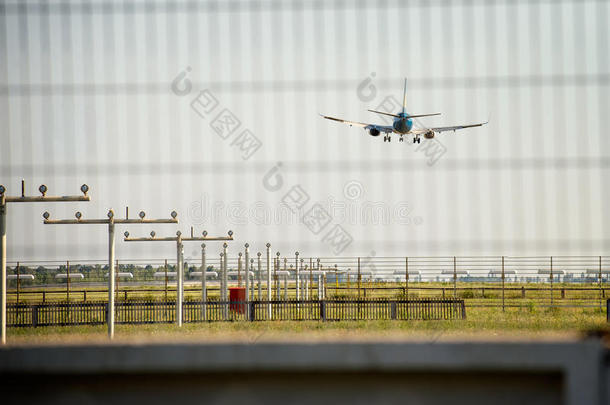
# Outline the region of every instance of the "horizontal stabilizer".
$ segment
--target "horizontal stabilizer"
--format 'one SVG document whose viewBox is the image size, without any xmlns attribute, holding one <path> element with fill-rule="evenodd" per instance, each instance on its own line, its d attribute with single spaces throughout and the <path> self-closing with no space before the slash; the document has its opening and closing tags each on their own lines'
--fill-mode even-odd
<svg viewBox="0 0 610 405">
<path fill-rule="evenodd" d="M 432 113 L 428 114 L 424 114 L 412 115 L 408 114 L 408 118 L 414 118 L 430 116 L 434 116 L 441 115 L 441 113 Z"/>
<path fill-rule="evenodd" d="M 413 115 L 407 114 L 407 118 L 415 118 L 429 116 L 434 116 L 442 114 L 440 113 L 433 113 L 429 114 L 421 114 Z M 401 116 L 394 114 L 378 111 L 369 109 L 368 111 L 376 113 L 394 117 L 397 118 L 402 118 Z"/>
<path fill-rule="evenodd" d="M 397 118 L 401 118 L 399 117 L 401 116 L 393 114 L 379 111 L 369 109 L 368 111 L 373 112 L 379 114 L 385 115 Z"/>
</svg>

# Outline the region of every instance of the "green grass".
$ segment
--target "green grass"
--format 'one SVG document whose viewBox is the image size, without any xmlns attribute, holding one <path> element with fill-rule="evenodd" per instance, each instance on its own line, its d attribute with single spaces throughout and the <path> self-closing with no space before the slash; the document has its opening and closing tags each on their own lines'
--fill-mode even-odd
<svg viewBox="0 0 610 405">
<path fill-rule="evenodd" d="M 353 321 L 331 322 L 308 321 L 242 322 L 222 322 L 186 324 L 180 329 L 172 324 L 136 325 L 116 325 L 116 340 L 122 342 L 178 342 L 182 341 L 209 342 L 235 341 L 252 343 L 270 341 L 342 341 L 375 340 L 445 340 L 498 339 L 520 340 L 541 339 L 575 339 L 592 330 L 609 330 L 604 313 L 598 309 L 543 309 L 533 307 L 519 310 L 515 308 L 502 313 L 501 309 L 467 308 L 467 319 L 450 321 Z M 8 333 L 8 344 L 46 344 L 107 343 L 106 325 L 91 326 L 24 328 L 9 328 Z"/>
<path fill-rule="evenodd" d="M 553 300 L 560 304 L 575 304 L 600 302 L 599 284 L 554 283 L 553 288 Z M 507 283 L 504 298 L 507 303 L 519 304 L 532 300 L 543 303 L 550 303 L 551 293 L 549 283 Z M 458 282 L 456 296 L 472 303 L 483 301 L 497 304 L 502 298 L 501 284 L 496 282 Z M 445 282 L 410 282 L 408 292 L 409 298 L 454 297 L 453 283 Z M 404 283 L 386 282 L 380 283 L 362 282 L 359 296 L 363 298 L 401 298 L 405 297 Z M 121 301 L 125 299 L 125 289 L 129 290 L 127 294 L 127 300 L 162 300 L 165 296 L 163 286 L 158 285 L 144 286 L 132 286 L 127 283 L 120 283 L 117 289 L 116 299 Z M 102 301 L 107 299 L 107 293 L 104 286 L 90 286 L 73 283 L 71 287 L 70 302 L 82 302 L 86 291 L 87 301 Z M 327 298 L 358 298 L 357 283 L 353 281 L 349 283 L 341 283 L 337 285 L 333 282 L 326 284 Z M 20 302 L 36 303 L 42 301 L 42 289 L 37 287 L 23 289 L 20 295 Z M 66 301 L 65 286 L 45 287 L 47 301 Z M 186 285 L 185 299 L 199 299 L 201 295 L 198 285 Z M 218 297 L 218 285 L 208 289 L 208 298 Z M 9 289 L 8 302 L 16 302 L 15 288 Z M 175 299 L 175 286 L 171 285 L 167 299 Z M 522 298 L 521 287 L 526 288 L 526 298 Z M 379 287 L 396 287 L 400 289 L 374 289 Z M 290 297 L 295 298 L 295 292 L 292 288 L 289 292 Z M 312 290 L 313 296 L 317 297 L 316 286 Z M 573 290 L 572 289 L 588 288 L 591 290 Z M 294 288 L 294 283 L 290 283 L 290 287 Z M 262 290 L 266 297 L 266 288 Z M 606 283 L 603 288 L 609 288 Z M 283 283 L 281 291 L 283 295 Z M 156 290 L 151 292 L 145 290 Z M 564 293 L 562 298 L 562 288 Z"/>
</svg>

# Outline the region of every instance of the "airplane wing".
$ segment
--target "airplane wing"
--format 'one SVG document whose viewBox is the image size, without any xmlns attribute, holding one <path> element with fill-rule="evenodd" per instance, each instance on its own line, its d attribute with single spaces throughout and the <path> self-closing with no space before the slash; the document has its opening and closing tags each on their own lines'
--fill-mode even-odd
<svg viewBox="0 0 610 405">
<path fill-rule="evenodd" d="M 409 132 L 417 135 L 427 133 L 425 132 L 432 131 L 438 133 L 442 132 L 459 130 L 467 128 L 475 127 L 479 127 L 484 125 L 488 123 L 487 121 L 483 123 L 471 124 L 467 125 L 463 125 L 443 127 L 437 127 L 413 129 Z"/>
<path fill-rule="evenodd" d="M 339 122 L 346 124 L 350 126 L 355 126 L 363 128 L 366 130 L 369 130 L 375 128 L 381 132 L 388 133 L 393 133 L 393 126 L 388 126 L 372 124 L 357 122 L 350 121 L 320 114 L 323 118 Z"/>
</svg>

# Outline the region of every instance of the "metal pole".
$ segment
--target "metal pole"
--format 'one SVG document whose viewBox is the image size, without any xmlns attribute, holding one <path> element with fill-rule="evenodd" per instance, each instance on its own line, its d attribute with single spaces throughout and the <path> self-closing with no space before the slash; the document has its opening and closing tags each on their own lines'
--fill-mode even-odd
<svg viewBox="0 0 610 405">
<path fill-rule="evenodd" d="M 268 303 L 267 308 L 268 316 L 268 320 L 271 320 L 272 316 L 272 309 L 270 301 L 271 301 L 271 278 L 270 255 L 270 243 L 265 244 L 267 248 L 266 255 L 266 259 L 267 281 L 267 299 Z"/>
<path fill-rule="evenodd" d="M 207 302 L 206 271 L 207 267 L 206 262 L 206 244 L 201 244 L 202 252 L 202 260 L 201 271 L 202 275 L 201 276 L 202 298 L 202 320 L 207 320 L 207 308 L 206 306 Z"/>
<path fill-rule="evenodd" d="M 115 296 L 115 301 L 119 299 L 120 297 L 120 286 L 118 273 L 120 273 L 120 266 L 118 258 L 116 261 L 115 268 L 115 292 L 116 298 Z"/>
<path fill-rule="evenodd" d="M 457 291 L 456 287 L 457 281 L 457 275 L 456 262 L 456 258 L 454 255 L 453 262 L 454 276 L 453 274 L 454 282 L 454 298 L 457 298 Z"/>
<path fill-rule="evenodd" d="M 241 287 L 242 283 L 241 271 L 242 269 L 242 252 L 239 252 L 238 255 L 238 268 L 237 273 L 238 287 Z"/>
<path fill-rule="evenodd" d="M 250 285 L 249 278 L 250 280 L 249 273 L 250 270 L 249 265 L 249 245 L 247 242 L 245 245 L 245 257 L 244 255 L 245 263 L 245 287 L 246 293 L 245 300 L 247 304 L 249 301 L 249 296 L 250 290 L 249 292 Z M 246 313 L 249 314 L 249 307 L 250 306 L 246 305 Z"/>
<path fill-rule="evenodd" d="M 405 299 L 408 300 L 409 294 L 409 280 L 408 261 L 408 257 L 405 257 L 405 273 L 406 277 L 405 292 Z"/>
<path fill-rule="evenodd" d="M 357 278 L 358 292 L 358 301 L 360 301 L 361 297 L 361 262 L 360 257 L 358 257 L 357 262 L 358 280 Z M 359 309 L 360 311 L 360 306 Z"/>
<path fill-rule="evenodd" d="M 66 302 L 69 303 L 70 297 L 70 265 L 69 261 L 67 261 L 66 270 L 66 287 L 67 285 L 66 294 Z"/>
<path fill-rule="evenodd" d="M 223 275 L 223 279 L 224 289 L 223 294 L 224 308 L 223 313 L 224 311 L 224 319 L 228 319 L 228 298 L 229 300 L 228 293 L 228 244 L 224 242 L 223 247 L 224 266 Z"/>
<path fill-rule="evenodd" d="M 220 276 L 219 285 L 220 289 L 219 294 L 219 300 L 222 304 L 225 301 L 224 296 L 224 255 L 221 251 L 220 256 L 219 263 L 220 269 L 219 278 Z"/>
<path fill-rule="evenodd" d="M 219 276 L 219 288 L 220 286 L 219 294 L 219 298 L 220 302 L 224 302 L 224 255 L 221 250 L 219 262 L 220 269 Z"/>
<path fill-rule="evenodd" d="M 280 285 L 278 275 L 277 273 L 280 269 L 280 252 L 277 252 L 276 255 L 277 256 L 274 268 L 274 273 L 275 293 L 275 299 L 278 300 L 280 299 Z"/>
<path fill-rule="evenodd" d="M 307 298 L 306 294 L 307 288 L 307 280 L 306 275 L 305 273 L 303 279 L 301 282 L 301 299 L 306 300 Z M 306 271 L 306 267 L 304 267 L 304 259 L 301 258 L 300 261 L 300 267 L 299 271 L 303 269 Z"/>
<path fill-rule="evenodd" d="M 326 300 L 326 290 L 325 292 L 326 284 L 326 272 L 322 271 L 320 274 L 320 284 L 321 282 L 320 290 L 320 294 L 322 298 L 320 299 L 325 300 Z M 320 266 L 320 270 L 324 269 L 322 268 L 324 267 Z"/>
<path fill-rule="evenodd" d="M 502 307 L 503 313 L 505 310 L 505 258 L 506 257 L 502 256 Z"/>
<path fill-rule="evenodd" d="M 176 247 L 177 261 L 177 290 L 176 313 L 176 320 L 178 327 L 182 327 L 183 317 L 182 319 L 183 288 L 182 281 L 183 283 L 182 254 L 182 247 L 181 232 L 177 231 Z"/>
<path fill-rule="evenodd" d="M 296 283 L 297 301 L 301 299 L 301 293 L 299 289 L 301 283 L 299 271 L 299 252 L 295 252 L 294 255 L 294 267 L 295 271 Z"/>
<path fill-rule="evenodd" d="M 553 299 L 553 258 L 551 255 L 550 260 L 550 292 L 551 306 L 552 308 L 554 304 Z"/>
<path fill-rule="evenodd" d="M 309 269 L 310 271 L 308 295 L 308 299 L 311 300 L 313 299 L 313 272 L 312 274 L 313 269 L 312 258 L 310 258 L 310 262 Z"/>
<path fill-rule="evenodd" d="M 257 252 L 257 258 L 258 278 L 258 300 L 261 301 L 262 299 L 262 277 L 261 256 L 262 256 L 261 252 Z"/>
<path fill-rule="evenodd" d="M 1 245 L 0 254 L 1 270 L 0 293 L 1 296 L 0 301 L 1 345 L 6 343 L 6 298 L 7 288 L 6 279 L 7 277 L 6 270 L 6 211 L 7 207 L 4 193 L 0 193 L 0 231 Z"/>
<path fill-rule="evenodd" d="M 287 262 L 288 260 L 285 256 L 284 261 L 284 296 L 283 298 L 286 302 L 288 299 L 287 289 L 288 275 L 290 273 L 287 273 Z"/>
<path fill-rule="evenodd" d="M 250 301 L 254 301 L 255 299 L 255 287 L 254 268 L 255 268 L 254 263 L 254 259 L 252 258 L 250 258 L 250 267 L 252 274 L 252 276 L 250 282 L 250 290 L 251 288 L 250 295 Z"/>
<path fill-rule="evenodd" d="M 283 298 L 285 302 L 287 300 L 288 288 L 287 283 L 288 285 L 288 277 L 286 273 L 284 273 L 284 293 Z"/>
<path fill-rule="evenodd" d="M 338 293 L 338 268 L 336 263 L 335 266 L 335 299 Z"/>
<path fill-rule="evenodd" d="M 602 304 L 603 297 L 602 282 L 602 258 L 600 255 L 599 260 L 599 310 L 602 311 L 603 311 Z"/>
<path fill-rule="evenodd" d="M 322 300 L 323 299 L 322 288 L 322 276 L 321 271 L 320 260 L 318 257 L 317 261 L 317 265 L 318 281 L 318 300 Z"/>
<path fill-rule="evenodd" d="M 20 264 L 21 263 L 17 262 L 16 270 L 17 274 L 17 294 L 16 298 L 17 304 L 19 303 L 20 283 Z"/>
<path fill-rule="evenodd" d="M 167 269 L 168 271 L 167 259 L 165 259 L 164 267 L 165 277 L 165 300 L 167 303 L 168 287 L 168 282 Z"/>
<path fill-rule="evenodd" d="M 107 321 L 108 325 L 108 337 L 113 340 L 114 334 L 115 302 L 115 247 L 114 228 L 113 213 L 112 209 L 109 213 L 110 218 L 108 223 L 109 251 L 108 263 L 109 263 L 108 292 L 108 317 Z"/>
</svg>

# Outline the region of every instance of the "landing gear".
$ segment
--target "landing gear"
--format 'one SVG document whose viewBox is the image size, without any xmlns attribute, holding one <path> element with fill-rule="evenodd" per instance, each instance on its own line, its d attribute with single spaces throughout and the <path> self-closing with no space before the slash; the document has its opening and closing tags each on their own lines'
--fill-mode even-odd
<svg viewBox="0 0 610 405">
<path fill-rule="evenodd" d="M 404 140 L 403 135 L 400 135 L 399 142 L 404 142 Z"/>
<path fill-rule="evenodd" d="M 385 135 L 384 138 L 384 142 L 391 142 L 391 137 L 389 135 Z"/>
<path fill-rule="evenodd" d="M 414 137 L 413 139 L 413 143 L 419 143 L 421 142 L 421 138 L 417 137 Z"/>
</svg>

